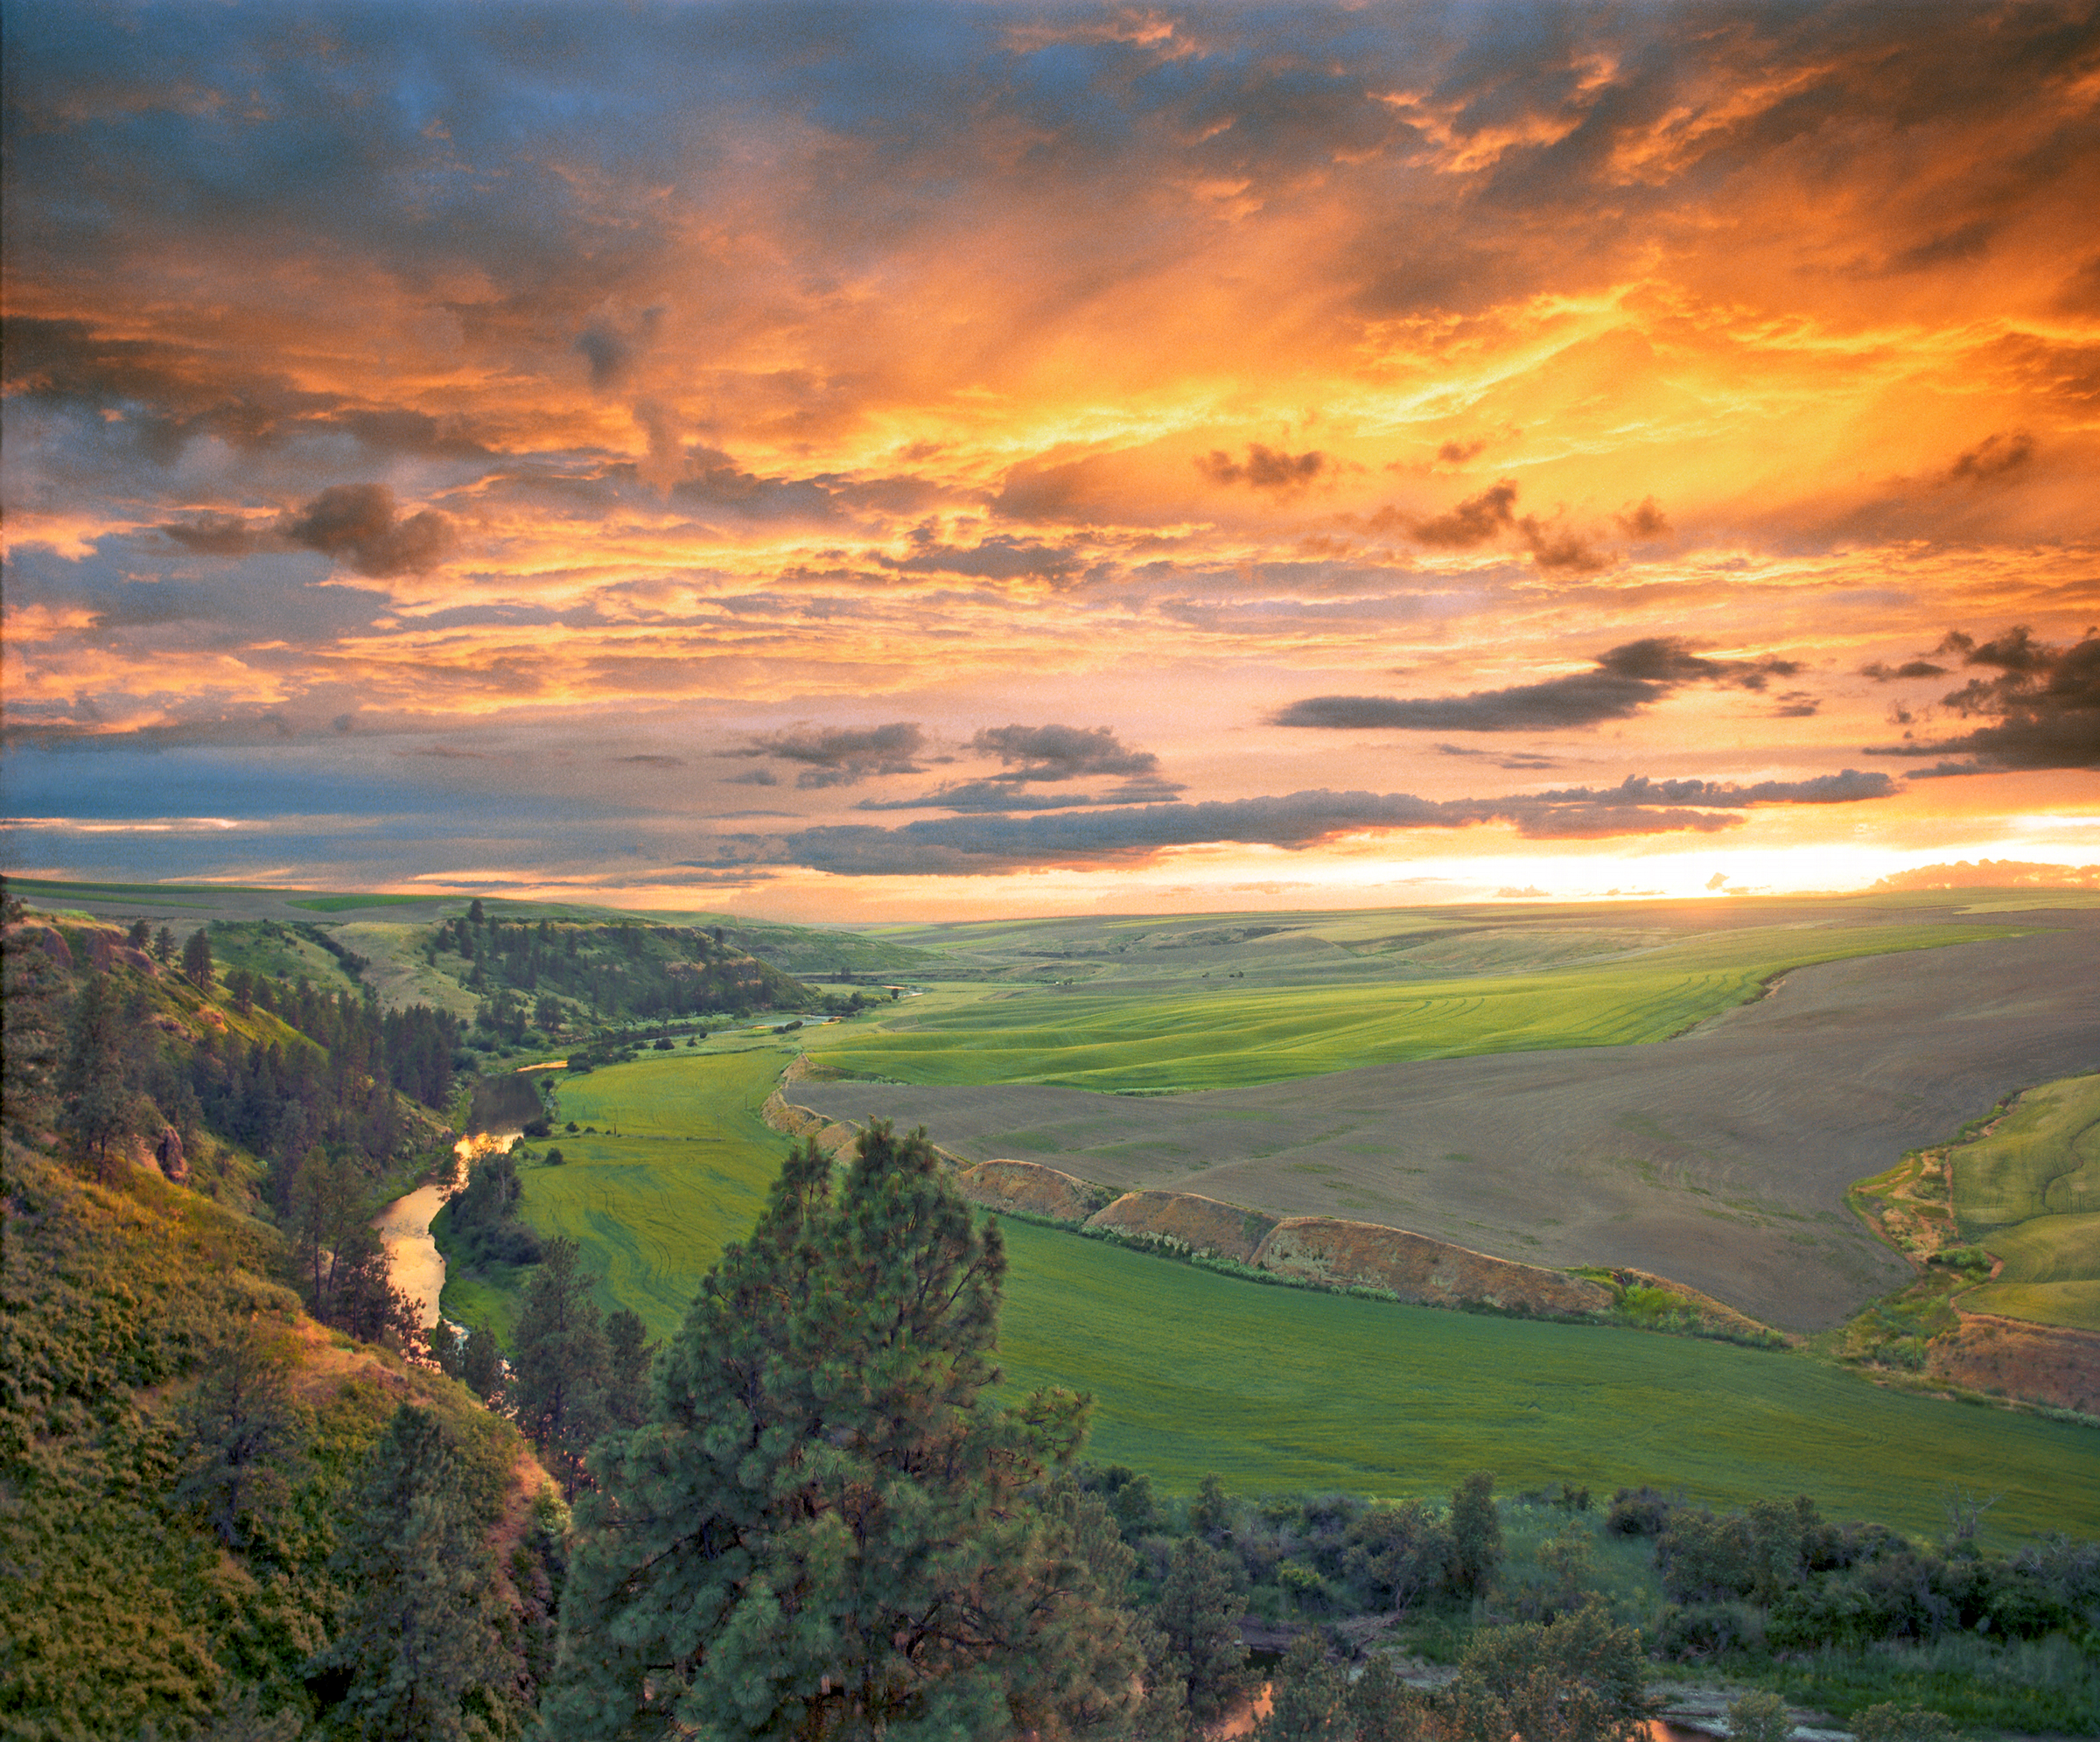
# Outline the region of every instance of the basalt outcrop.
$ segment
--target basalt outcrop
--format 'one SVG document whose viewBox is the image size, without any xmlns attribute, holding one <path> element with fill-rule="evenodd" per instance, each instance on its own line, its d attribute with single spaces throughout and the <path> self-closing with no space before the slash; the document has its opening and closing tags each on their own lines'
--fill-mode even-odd
<svg viewBox="0 0 2100 1742">
<path fill-rule="evenodd" d="M 1548 1318 L 1610 1320 L 1619 1318 L 1621 1291 L 1630 1287 L 1665 1291 L 1679 1299 L 1686 1319 L 1709 1334 L 1756 1338 L 1765 1327 L 1718 1301 L 1645 1272 L 1613 1272 L 1617 1284 L 1488 1255 L 1403 1229 L 1328 1217 L 1279 1217 L 1199 1194 L 1152 1190 L 1124 1193 L 1032 1161 L 1001 1158 L 972 1164 L 935 1149 L 956 1170 L 962 1195 L 985 1208 L 1033 1216 L 1177 1253 L 1226 1260 L 1315 1287 L 1372 1290 L 1411 1304 L 1488 1309 Z M 856 1129 L 789 1102 L 777 1090 L 764 1108 L 767 1124 L 796 1137 L 813 1137 L 830 1153 L 841 1153 L 858 1134 Z"/>
</svg>

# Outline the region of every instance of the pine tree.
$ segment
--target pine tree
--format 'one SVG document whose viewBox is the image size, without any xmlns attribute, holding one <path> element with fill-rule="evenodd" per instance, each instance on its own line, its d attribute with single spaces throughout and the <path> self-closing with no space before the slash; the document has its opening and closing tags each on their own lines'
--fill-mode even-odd
<svg viewBox="0 0 2100 1742">
<path fill-rule="evenodd" d="M 76 999 L 68 1028 L 68 1046 L 56 1083 L 61 1102 L 60 1128 L 80 1158 L 94 1161 L 98 1174 L 108 1174 L 109 1143 L 122 1133 L 128 1119 L 130 1098 L 126 1087 L 122 1018 L 116 990 L 106 975 L 92 974 Z"/>
<path fill-rule="evenodd" d="M 1303 1632 L 1292 1642 L 1271 1681 L 1271 1710 L 1253 1727 L 1254 1742 L 1355 1742 L 1355 1728 L 1349 1711 L 1349 1684 L 1346 1671 L 1329 1662 L 1318 1634 Z"/>
<path fill-rule="evenodd" d="M 1447 1697 L 1457 1732 L 1468 1742 L 1506 1742 L 1517 1732 L 1530 1742 L 1629 1742 L 1645 1732 L 1651 1709 L 1644 1693 L 1646 1658 L 1638 1628 L 1614 1624 L 1602 1599 L 1594 1597 L 1579 1610 L 1545 1625 L 1529 1623 L 1485 1628 L 1474 1634 Z"/>
<path fill-rule="evenodd" d="M 550 1470 L 563 1483 L 564 1499 L 573 1500 L 584 1471 L 584 1457 L 605 1427 L 608 1354 L 601 1315 L 590 1296 L 596 1279 L 583 1269 L 579 1244 L 571 1239 L 551 1241 L 525 1292 L 515 1329 L 511 1397 L 513 1414 Z"/>
<path fill-rule="evenodd" d="M 1200 1724 L 1212 1724 L 1249 1691 L 1252 1684 L 1238 1625 L 1241 1607 L 1236 1561 L 1195 1536 L 1177 1542 L 1158 1592 L 1158 1623 L 1186 1680 L 1186 1709 Z"/>
<path fill-rule="evenodd" d="M 493 1397 L 501 1386 L 503 1376 L 502 1357 L 494 1333 L 485 1325 L 474 1327 L 466 1340 L 461 1354 L 461 1378 L 476 1395 L 486 1401 Z"/>
<path fill-rule="evenodd" d="M 1389 1655 L 1376 1652 L 1348 1690 L 1348 1711 L 1355 1728 L 1355 1742 L 1442 1742 L 1445 1732 L 1428 1697 L 1407 1686 L 1400 1678 Z"/>
<path fill-rule="evenodd" d="M 294 1172 L 287 1193 L 287 1228 L 310 1310 L 318 1318 L 327 1319 L 332 1256 L 354 1219 L 356 1179 L 347 1163 L 315 1144 L 310 1147 Z M 303 1116 L 296 1122 L 298 1130 L 304 1130 Z"/>
<path fill-rule="evenodd" d="M 420 1339 L 418 1304 L 391 1284 L 391 1264 L 378 1231 L 360 1220 L 353 1220 L 334 1249 L 329 1275 L 326 1322 L 362 1341 L 402 1348 L 413 1348 Z"/>
<path fill-rule="evenodd" d="M 182 967 L 185 976 L 200 990 L 209 992 L 214 985 L 214 967 L 208 930 L 200 927 L 183 945 Z"/>
<path fill-rule="evenodd" d="M 252 1318 L 236 1326 L 206 1360 L 200 1380 L 179 1412 L 192 1445 L 189 1463 L 175 1492 L 178 1502 L 200 1502 L 223 1543 L 237 1549 L 244 1544 L 256 1515 L 272 1510 L 288 1496 L 298 1467 L 297 1453 L 307 1422 L 290 1389 L 291 1339 Z"/>
<path fill-rule="evenodd" d="M 1231 1534 L 1232 1502 L 1219 1477 L 1213 1472 L 1201 1477 L 1197 1494 L 1191 1502 L 1187 1515 L 1191 1533 L 1214 1546 L 1223 1546 Z"/>
<path fill-rule="evenodd" d="M 1009 1410 L 990 1403 L 1004 1249 L 995 1225 L 978 1229 L 919 1132 L 900 1141 L 879 1123 L 867 1131 L 835 1201 L 828 1158 L 811 1144 L 791 1155 L 748 1242 L 726 1248 L 656 1367 L 650 1421 L 599 1452 L 599 1490 L 579 1504 L 556 1681 L 542 1706 L 550 1734 L 579 1739 L 678 1734 L 707 1742 L 773 1735 L 870 1738 L 1129 1734 L 1138 1657 L 1130 1620 L 1074 1544 L 1072 1527 L 1031 1498 L 1049 1471 L 1068 1467 L 1084 1436 L 1084 1403 L 1068 1393 L 1039 1392 Z"/>
<path fill-rule="evenodd" d="M 334 1569 L 355 1594 L 344 1633 L 308 1667 L 313 1676 L 333 1670 L 347 1679 L 330 1732 L 396 1742 L 487 1735 L 507 1711 L 520 1666 L 504 1648 L 495 1598 L 496 1566 L 462 1496 L 459 1467 L 435 1414 L 402 1404 L 369 1454 L 348 1515 L 341 1522 Z"/>
<path fill-rule="evenodd" d="M 1486 1595 L 1498 1577 L 1504 1553 L 1499 1515 L 1493 1495 L 1494 1476 L 1492 1472 L 1475 1472 L 1465 1478 L 1452 1493 L 1448 1520 L 1452 1543 L 1448 1580 L 1454 1593 L 1468 1600 Z"/>
<path fill-rule="evenodd" d="M 612 1314 L 606 1323 L 608 1358 L 607 1361 L 606 1413 L 612 1423 L 620 1428 L 639 1427 L 648 1414 L 649 1375 L 660 1346 L 647 1340 L 647 1327 L 638 1314 L 624 1308 Z"/>
</svg>

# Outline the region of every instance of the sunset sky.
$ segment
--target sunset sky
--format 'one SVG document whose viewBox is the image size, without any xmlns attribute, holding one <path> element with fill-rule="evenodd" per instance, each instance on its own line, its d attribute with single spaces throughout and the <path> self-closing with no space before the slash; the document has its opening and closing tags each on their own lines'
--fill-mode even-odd
<svg viewBox="0 0 2100 1742">
<path fill-rule="evenodd" d="M 109 3 L 5 4 L 4 863 L 18 873 L 494 891 L 814 920 L 1397 904 L 1535 893 L 1844 888 L 1941 859 L 2100 860 L 2100 10 L 2090 4 L 1230 6 Z"/>
</svg>

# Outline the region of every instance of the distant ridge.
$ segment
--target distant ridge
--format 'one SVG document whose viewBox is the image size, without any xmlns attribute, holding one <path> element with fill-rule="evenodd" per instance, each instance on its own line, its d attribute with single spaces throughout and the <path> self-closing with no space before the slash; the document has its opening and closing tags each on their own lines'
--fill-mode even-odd
<svg viewBox="0 0 2100 1742">
<path fill-rule="evenodd" d="M 1921 867 L 1881 878 L 1869 888 L 1869 893 L 1906 892 L 1978 887 L 2100 888 L 2100 865 L 2070 866 L 2061 864 L 1983 859 L 1972 865 L 1965 861 Z"/>
</svg>

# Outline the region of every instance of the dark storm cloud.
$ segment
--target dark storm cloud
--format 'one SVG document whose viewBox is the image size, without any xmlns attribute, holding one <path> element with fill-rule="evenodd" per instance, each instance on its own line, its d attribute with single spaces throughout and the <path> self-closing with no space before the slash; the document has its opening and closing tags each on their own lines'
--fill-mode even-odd
<svg viewBox="0 0 2100 1742">
<path fill-rule="evenodd" d="M 1315 791 L 1273 798 L 1142 807 L 1128 810 L 1014 817 L 995 815 L 920 822 L 892 829 L 850 825 L 806 829 L 787 836 L 785 847 L 794 863 L 843 875 L 984 872 L 1033 865 L 1097 865 L 1144 860 L 1167 848 L 1222 843 L 1306 847 L 1353 829 L 1442 826 L 1441 807 L 1408 795 Z"/>
<path fill-rule="evenodd" d="M 828 479 L 762 477 L 740 467 L 728 453 L 710 448 L 695 448 L 682 458 L 687 474 L 671 486 L 670 499 L 676 504 L 704 516 L 727 511 L 740 519 L 766 521 L 822 521 L 837 519 L 838 510 Z"/>
<path fill-rule="evenodd" d="M 1617 525 L 1624 536 L 1638 541 L 1652 540 L 1664 535 L 1672 529 L 1667 516 L 1651 495 L 1631 509 L 1615 517 Z"/>
<path fill-rule="evenodd" d="M 578 335 L 572 348 L 588 362 L 592 387 L 603 388 L 619 386 L 626 380 L 638 356 L 654 340 L 664 311 L 660 306 L 646 310 L 631 331 L 623 331 L 608 320 L 594 321 Z"/>
<path fill-rule="evenodd" d="M 1370 516 L 1365 525 L 1372 531 L 1397 529 L 1428 549 L 1460 550 L 1477 549 L 1508 535 L 1521 541 L 1540 570 L 1592 574 L 1610 566 L 1611 558 L 1579 533 L 1552 525 L 1536 514 L 1516 513 L 1517 487 L 1506 479 L 1436 516 L 1410 515 L 1389 507 Z M 1629 537 L 1648 540 L 1669 529 L 1667 521 L 1651 497 L 1619 521 Z"/>
<path fill-rule="evenodd" d="M 1949 471 L 1949 479 L 1980 483 L 2001 478 L 2030 464 L 2035 446 L 2030 435 L 2017 432 L 2010 437 L 1993 434 L 1974 448 L 1962 453 Z"/>
<path fill-rule="evenodd" d="M 406 573 L 425 573 L 443 561 L 455 540 L 452 522 L 441 513 L 427 509 L 401 519 L 390 488 L 381 483 L 329 486 L 298 510 L 263 525 L 224 514 L 206 514 L 194 521 L 164 525 L 160 529 L 186 549 L 203 554 L 240 558 L 268 551 L 302 549 L 316 551 L 368 577 L 385 578 Z"/>
<path fill-rule="evenodd" d="M 1899 789 L 1890 777 L 1883 773 L 1847 769 L 1838 773 L 1791 781 L 1768 780 L 1745 785 L 1693 778 L 1658 780 L 1634 775 L 1613 788 L 1574 787 L 1530 795 L 1527 802 L 1578 807 L 1614 806 L 1693 806 L 1734 808 L 1775 804 L 1815 804 L 1845 803 L 1890 797 Z"/>
<path fill-rule="evenodd" d="M 100 542 L 94 554 L 76 560 L 42 547 L 10 552 L 6 567 L 8 600 L 11 610 L 35 604 L 86 613 L 88 629 L 105 649 L 134 642 L 148 645 L 160 656 L 235 651 L 253 644 L 262 624 L 271 640 L 304 651 L 326 646 L 341 637 L 363 635 L 392 608 L 386 591 L 345 581 L 317 584 L 312 561 L 275 549 L 246 565 L 237 586 L 183 571 L 193 566 L 172 551 L 141 550 L 134 540 L 116 535 Z M 10 696 L 7 712 L 18 713 L 18 703 Z"/>
<path fill-rule="evenodd" d="M 1271 717 L 1272 724 L 1335 730 L 1546 731 L 1578 728 L 1633 717 L 1684 687 L 1702 684 L 1761 691 L 1772 676 L 1793 676 L 1802 668 L 1797 661 L 1769 657 L 1754 661 L 1712 660 L 1696 654 L 1682 639 L 1661 636 L 1625 643 L 1598 657 L 1592 670 L 1535 683 L 1438 699 L 1335 696 L 1313 697 L 1292 703 Z"/>
<path fill-rule="evenodd" d="M 102 423 L 99 437 L 158 466 L 177 462 L 196 437 L 211 437 L 245 454 L 277 450 L 296 440 L 350 437 L 374 454 L 488 463 L 497 457 L 462 419 L 441 419 L 412 409 L 360 405 L 340 395 L 299 388 L 284 375 L 256 367 L 248 357 L 203 345 L 110 338 L 86 321 L 17 316 L 5 321 L 5 386 L 10 399 L 87 412 Z"/>
<path fill-rule="evenodd" d="M 1005 771 L 991 777 L 947 785 L 918 797 L 862 801 L 856 808 L 872 811 L 933 808 L 974 814 L 1152 804 L 1172 799 L 1183 787 L 1158 777 L 1156 755 L 1124 745 L 1110 727 L 1086 729 L 1054 724 L 1038 726 L 1016 724 L 982 730 L 969 743 L 970 751 L 1000 760 Z M 1124 786 L 1108 793 L 1090 794 L 1031 793 L 1030 786 L 1106 775 L 1126 777 Z"/>
<path fill-rule="evenodd" d="M 158 528 L 186 549 L 199 554 L 242 558 L 265 549 L 282 548 L 268 526 L 253 525 L 238 515 L 208 511 L 192 522 L 167 524 Z"/>
<path fill-rule="evenodd" d="M 1044 811 L 1158 803 L 1173 799 L 1183 788 L 1176 783 L 1156 781 L 1132 784 L 1105 793 L 1087 794 L 1033 791 L 996 778 L 950 785 L 915 797 L 890 800 L 862 800 L 854 808 L 872 812 L 922 809 L 943 809 L 960 814 Z"/>
<path fill-rule="evenodd" d="M 802 788 L 822 788 L 853 785 L 873 776 L 924 773 L 918 760 L 924 743 L 924 732 L 916 723 L 897 722 L 870 729 L 794 729 L 756 737 L 746 746 L 721 753 L 732 757 L 771 758 L 802 765 L 795 784 Z"/>
<path fill-rule="evenodd" d="M 1223 450 L 1214 450 L 1194 462 L 1197 469 L 1214 482 L 1224 486 L 1243 483 L 1256 490 L 1284 495 L 1307 486 L 1331 465 L 1328 456 L 1317 450 L 1294 455 L 1258 444 L 1249 444 L 1244 463 L 1236 461 Z"/>
<path fill-rule="evenodd" d="M 1476 747 L 1466 747 L 1447 743 L 1439 743 L 1434 747 L 1440 754 L 1453 757 L 1489 759 L 1499 767 L 1512 771 L 1544 771 L 1564 766 L 1560 759 L 1536 753 L 1510 752 L 1494 752 Z"/>
<path fill-rule="evenodd" d="M 967 549 L 923 541 L 908 558 L 879 558 L 884 566 L 906 573 L 949 573 L 991 580 L 1035 578 L 1062 587 L 1081 579 L 1083 564 L 1073 553 L 1028 539 L 994 535 Z"/>
<path fill-rule="evenodd" d="M 1998 675 L 1977 677 L 1942 697 L 1942 705 L 1959 715 L 1995 722 L 1952 738 L 1869 748 L 1870 754 L 1909 757 L 1969 755 L 1971 764 L 1943 764 L 1928 772 L 1935 775 L 2020 770 L 2100 768 L 2100 633 L 2089 629 L 2081 641 L 2066 647 L 2040 643 L 2024 625 L 1980 645 L 1962 631 L 1950 632 L 1936 652 L 1961 655 L 1963 665 Z"/>
<path fill-rule="evenodd" d="M 970 748 L 981 754 L 998 758 L 1012 772 L 999 778 L 1011 780 L 1054 781 L 1093 775 L 1149 775 L 1157 772 L 1158 759 L 1155 754 L 1124 745 L 1110 727 L 1085 729 L 1054 724 L 1038 726 L 1014 724 L 982 730 L 970 740 Z"/>
<path fill-rule="evenodd" d="M 1494 540 L 1513 523 L 1516 487 L 1505 480 L 1464 501 L 1441 516 L 1402 521 L 1417 542 L 1433 548 L 1470 549 Z"/>
<path fill-rule="evenodd" d="M 1364 831 L 1422 829 L 1450 830 L 1500 822 L 1535 839 L 1595 839 L 1685 832 L 1713 833 L 1737 826 L 1746 808 L 1774 804 L 1835 804 L 1882 799 L 1899 790 L 1886 775 L 1851 771 L 1810 780 L 1737 784 L 1697 780 L 1660 780 L 1632 776 L 1615 788 L 1578 787 L 1495 798 L 1430 801 L 1407 794 L 1320 790 L 1235 801 L 1135 805 L 1127 808 L 1028 815 L 972 815 L 917 822 L 888 829 L 872 825 L 833 825 L 794 831 L 778 837 L 736 836 L 721 839 L 718 863 L 787 862 L 838 875 L 985 874 L 1032 867 L 1099 867 L 1142 862 L 1170 849 L 1200 845 L 1263 845 L 1298 851 Z"/>
<path fill-rule="evenodd" d="M 1861 675 L 1873 678 L 1877 682 L 1930 678 L 1946 675 L 1947 668 L 1920 657 L 1893 667 L 1882 661 L 1873 661 L 1861 668 Z"/>
<path fill-rule="evenodd" d="M 426 509 L 405 519 L 397 518 L 392 490 L 382 483 L 330 486 L 281 525 L 282 535 L 291 543 L 320 552 L 371 577 L 385 577 L 409 572 L 422 573 L 441 563 L 453 542 L 452 524 L 443 514 Z"/>
<path fill-rule="evenodd" d="M 1010 469 L 992 505 L 994 512 L 1005 518 L 1030 521 L 1087 523 L 1101 517 L 1102 503 L 1113 500 L 1126 484 L 1124 469 L 1111 456 L 1096 456 L 1065 463 L 1027 462 Z"/>
</svg>

